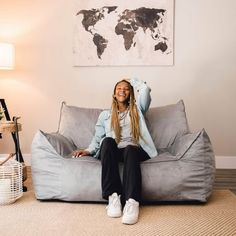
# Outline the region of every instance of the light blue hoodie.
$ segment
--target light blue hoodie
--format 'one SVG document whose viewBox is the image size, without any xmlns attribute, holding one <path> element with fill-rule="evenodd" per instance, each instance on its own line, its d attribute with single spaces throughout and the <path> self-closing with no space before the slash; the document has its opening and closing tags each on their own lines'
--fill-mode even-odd
<svg viewBox="0 0 236 236">
<path fill-rule="evenodd" d="M 146 152 L 151 158 L 156 157 L 158 154 L 154 144 L 151 136 L 147 128 L 145 120 L 144 115 L 147 111 L 149 107 L 151 102 L 151 98 L 150 93 L 151 89 L 145 84 L 147 83 L 137 79 L 132 79 L 128 82 L 133 86 L 135 94 L 136 102 L 138 109 L 140 120 L 140 130 L 141 136 L 139 140 L 139 144 Z M 97 122 L 95 126 L 95 134 L 90 145 L 86 150 L 90 152 L 94 157 L 98 158 L 99 149 L 102 142 L 105 137 L 110 137 L 115 138 L 115 134 L 111 127 L 111 110 L 105 110 L 100 113 Z"/>
</svg>

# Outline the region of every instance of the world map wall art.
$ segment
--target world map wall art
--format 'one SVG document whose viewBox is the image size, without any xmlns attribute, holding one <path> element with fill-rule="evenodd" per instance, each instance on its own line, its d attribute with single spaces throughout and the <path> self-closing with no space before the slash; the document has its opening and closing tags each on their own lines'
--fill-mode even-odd
<svg viewBox="0 0 236 236">
<path fill-rule="evenodd" d="M 74 66 L 122 66 L 141 65 L 145 66 L 164 65 L 173 65 L 173 30 L 174 0 L 134 0 L 130 1 L 126 0 L 74 0 L 74 17 L 75 21 L 74 30 L 73 46 Z"/>
</svg>

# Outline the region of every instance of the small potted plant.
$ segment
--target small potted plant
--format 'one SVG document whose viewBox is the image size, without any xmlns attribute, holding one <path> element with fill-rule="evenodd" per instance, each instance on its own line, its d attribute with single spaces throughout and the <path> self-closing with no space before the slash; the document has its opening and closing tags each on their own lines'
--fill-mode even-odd
<svg viewBox="0 0 236 236">
<path fill-rule="evenodd" d="M 0 105 L 0 122 L 4 117 L 4 110 Z"/>
</svg>

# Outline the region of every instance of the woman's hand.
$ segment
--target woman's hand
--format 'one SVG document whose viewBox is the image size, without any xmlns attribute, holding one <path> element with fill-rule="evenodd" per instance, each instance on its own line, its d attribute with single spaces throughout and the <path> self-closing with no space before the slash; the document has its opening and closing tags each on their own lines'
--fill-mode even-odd
<svg viewBox="0 0 236 236">
<path fill-rule="evenodd" d="M 86 156 L 90 156 L 91 155 L 89 151 L 83 150 L 76 150 L 72 152 L 72 157 L 76 158 Z"/>
</svg>

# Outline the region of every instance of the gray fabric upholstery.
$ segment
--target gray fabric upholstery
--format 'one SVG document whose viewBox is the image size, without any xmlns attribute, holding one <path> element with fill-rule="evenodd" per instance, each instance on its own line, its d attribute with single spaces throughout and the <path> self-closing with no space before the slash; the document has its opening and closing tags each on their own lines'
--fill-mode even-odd
<svg viewBox="0 0 236 236">
<path fill-rule="evenodd" d="M 67 156 L 71 154 L 73 150 L 77 149 L 75 148 L 77 147 L 64 136 L 58 133 L 46 133 L 42 131 L 40 131 L 48 140 L 52 146 L 56 151 L 56 152 L 62 156 Z"/>
<path fill-rule="evenodd" d="M 67 138 L 79 148 L 87 148 L 91 141 L 94 134 L 94 128 L 97 121 L 97 119 L 99 115 L 102 110 L 100 109 L 95 109 L 83 108 L 72 106 L 68 106 L 64 103 L 62 103 L 58 133 L 59 133 Z"/>
<path fill-rule="evenodd" d="M 36 134 L 32 143 L 32 159 L 31 163 L 32 171 L 32 176 L 35 194 L 37 199 L 58 199 L 68 201 L 102 201 L 100 185 L 100 161 L 99 161 L 92 157 L 87 157 L 82 159 L 76 159 L 64 157 L 57 153 L 45 135 L 39 130 Z"/>
<path fill-rule="evenodd" d="M 173 104 L 161 107 L 150 108 L 146 115 L 147 125 L 152 135 L 154 143 L 159 149 L 170 147 L 173 143 L 175 139 L 189 132 L 189 129 L 186 117 L 185 108 L 183 101 L 182 100 L 177 103 L 178 104 Z"/>
<path fill-rule="evenodd" d="M 204 129 L 198 132 L 190 133 L 188 127 L 183 103 L 181 100 L 179 103 L 163 107 L 151 108 L 147 116 L 147 121 L 151 133 L 160 152 L 159 156 L 141 163 L 142 179 L 142 196 L 144 201 L 176 201 L 195 200 L 203 202 L 207 201 L 212 191 L 214 181 L 215 165 L 214 155 L 211 143 L 209 137 Z M 62 109 L 58 133 L 51 134 L 46 134 L 41 131 L 37 132 L 32 143 L 32 162 L 31 160 L 33 182 L 36 198 L 41 200 L 48 199 L 58 199 L 68 201 L 103 201 L 101 191 L 101 166 L 100 161 L 92 157 L 87 157 L 75 159 L 69 158 L 67 154 L 75 147 L 74 142 L 77 147 L 86 147 L 90 142 L 94 132 L 94 126 L 101 110 L 74 107 L 63 104 Z M 121 163 L 120 168 L 121 175 L 123 166 Z"/>
</svg>

